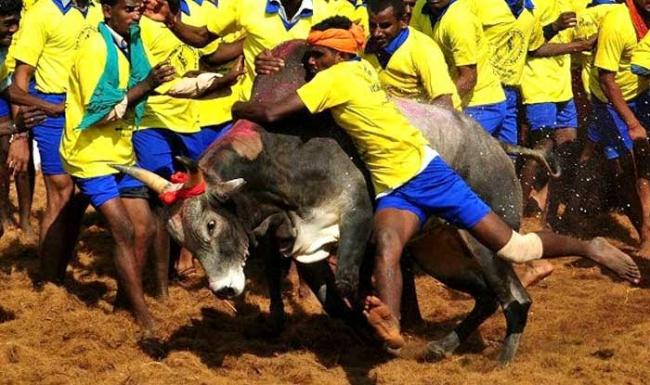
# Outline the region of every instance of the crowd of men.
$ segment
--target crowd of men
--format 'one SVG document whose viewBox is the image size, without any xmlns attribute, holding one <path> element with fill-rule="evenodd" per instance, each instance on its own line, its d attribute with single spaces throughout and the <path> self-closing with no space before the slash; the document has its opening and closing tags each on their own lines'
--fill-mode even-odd
<svg viewBox="0 0 650 385">
<path fill-rule="evenodd" d="M 597 151 L 602 151 L 613 169 L 629 207 L 628 214 L 639 233 L 641 254 L 650 254 L 650 150 L 646 131 L 650 115 L 647 80 L 650 75 L 650 0 L 226 0 L 31 0 L 0 0 L 0 58 L 1 62 L 0 141 L 4 162 L 0 169 L 0 219 L 5 226 L 11 225 L 8 198 L 9 175 L 14 174 L 19 198 L 21 231 L 31 233 L 29 218 L 34 180 L 31 157 L 32 139 L 37 145 L 48 202 L 39 227 L 39 251 L 45 280 L 61 282 L 73 253 L 83 215 L 89 203 L 103 215 L 116 244 L 115 262 L 120 281 L 120 295 L 131 304 L 139 324 L 146 328 L 153 322 L 144 302 L 141 277 L 148 250 L 160 256 L 179 255 L 175 266 L 179 275 L 191 274 L 194 262 L 187 252 L 171 250 L 160 202 L 140 181 L 119 172 L 110 165 L 135 165 L 170 179 L 179 168 L 174 157 L 181 155 L 195 160 L 239 118 L 267 123 L 306 109 L 313 113 L 330 110 L 336 122 L 351 136 L 369 170 L 377 196 L 376 235 L 380 255 L 375 272 L 378 296 L 367 299 L 366 311 L 388 330 L 382 336 L 390 349 L 404 345 L 393 318 L 398 318 L 402 283 L 393 276 L 404 246 L 430 215 L 436 214 L 466 229 L 503 258 L 520 262 L 558 255 L 567 239 L 554 238 L 551 233 L 520 235 L 508 227 L 462 181 L 397 110 L 387 106 L 386 94 L 414 99 L 460 111 L 475 119 L 488 133 L 503 142 L 543 148 L 557 155 L 565 172 L 560 180 L 551 182 L 549 196 L 567 196 L 565 212 L 580 208 L 578 182 Z M 290 39 L 307 39 L 311 46 L 308 64 L 315 77 L 282 105 L 247 104 L 255 77 L 275 73 L 285 64 L 269 50 Z M 579 121 L 573 91 L 590 98 L 586 146 L 577 141 Z M 539 187 L 537 164 L 529 161 L 521 169 L 524 199 Z M 550 265 L 533 266 L 530 282 L 551 272 Z M 572 82 L 572 69 L 582 72 L 582 84 Z M 576 243 L 571 250 L 583 255 L 593 252 Z M 521 121 L 529 130 L 523 139 Z"/>
</svg>

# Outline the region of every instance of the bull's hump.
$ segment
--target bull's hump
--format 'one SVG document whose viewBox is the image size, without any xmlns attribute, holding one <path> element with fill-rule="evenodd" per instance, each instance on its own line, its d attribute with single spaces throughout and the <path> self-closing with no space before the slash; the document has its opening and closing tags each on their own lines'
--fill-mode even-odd
<svg viewBox="0 0 650 385">
<path fill-rule="evenodd" d="M 210 163 L 210 158 L 218 155 L 218 153 L 225 149 L 233 150 L 241 157 L 252 161 L 256 159 L 261 153 L 263 149 L 263 143 L 261 133 L 261 127 L 253 122 L 246 120 L 238 120 L 233 126 L 230 131 L 211 145 L 203 159 Z"/>
</svg>

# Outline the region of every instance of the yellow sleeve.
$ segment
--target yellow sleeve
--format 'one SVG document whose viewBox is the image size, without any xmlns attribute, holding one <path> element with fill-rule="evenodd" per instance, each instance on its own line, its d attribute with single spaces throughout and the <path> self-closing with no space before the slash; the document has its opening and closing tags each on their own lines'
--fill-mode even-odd
<svg viewBox="0 0 650 385">
<path fill-rule="evenodd" d="M 20 30 L 14 52 L 15 59 L 34 67 L 36 67 L 45 45 L 48 34 L 45 25 L 45 18 L 38 12 L 38 8 L 34 8 L 27 12 L 21 21 Z"/>
<path fill-rule="evenodd" d="M 305 84 L 297 90 L 297 94 L 311 113 L 318 113 L 347 102 L 349 98 L 346 94 L 347 87 L 339 81 L 340 77 L 335 69 L 331 67 L 329 69 L 319 72 L 312 80 Z"/>
<path fill-rule="evenodd" d="M 433 99 L 446 94 L 453 95 L 455 90 L 455 86 L 449 74 L 448 68 L 443 53 L 437 44 L 433 40 L 426 39 L 420 45 L 418 49 L 414 50 L 412 59 L 418 76 L 424 87 L 429 97 Z"/>
<path fill-rule="evenodd" d="M 478 46 L 476 37 L 480 34 L 476 29 L 479 25 L 468 19 L 474 18 L 469 12 L 461 14 L 457 14 L 455 18 L 449 20 L 443 37 L 445 45 L 451 48 L 453 59 L 456 66 L 476 65 L 478 62 Z"/>
<path fill-rule="evenodd" d="M 617 72 L 619 68 L 620 61 L 625 48 L 625 43 L 617 31 L 618 27 L 616 18 L 614 13 L 609 13 L 603 20 L 599 30 L 595 55 L 594 66 L 608 71 Z"/>
<path fill-rule="evenodd" d="M 543 31 L 543 27 L 541 24 L 539 17 L 535 17 L 533 29 L 530 37 L 528 51 L 535 51 L 545 44 L 545 40 Z"/>
<path fill-rule="evenodd" d="M 214 7 L 207 18 L 208 22 L 206 28 L 212 33 L 222 37 L 228 34 L 237 32 L 240 26 L 239 15 L 241 8 L 240 2 L 244 2 L 247 0 L 229 0 L 220 2 L 218 6 Z"/>
<path fill-rule="evenodd" d="M 632 72 L 638 75 L 646 76 L 650 76 L 650 35 L 646 35 L 638 44 L 633 53 L 631 61 L 632 68 Z"/>
</svg>

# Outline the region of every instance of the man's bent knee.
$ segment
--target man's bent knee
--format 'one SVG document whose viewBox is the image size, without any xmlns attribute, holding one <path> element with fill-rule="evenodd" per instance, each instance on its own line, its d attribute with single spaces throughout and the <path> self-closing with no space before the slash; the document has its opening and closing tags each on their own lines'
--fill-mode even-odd
<svg viewBox="0 0 650 385">
<path fill-rule="evenodd" d="M 533 233 L 522 235 L 517 232 L 513 231 L 510 239 L 497 253 L 498 256 L 508 261 L 516 263 L 524 263 L 542 258 L 543 254 L 543 246 L 541 238 L 537 234 Z"/>
<path fill-rule="evenodd" d="M 381 262 L 388 265 L 399 265 L 402 250 L 403 246 L 399 236 L 396 232 L 388 230 L 389 231 L 381 230 L 376 233 L 377 252 L 376 257 L 378 262 Z"/>
</svg>

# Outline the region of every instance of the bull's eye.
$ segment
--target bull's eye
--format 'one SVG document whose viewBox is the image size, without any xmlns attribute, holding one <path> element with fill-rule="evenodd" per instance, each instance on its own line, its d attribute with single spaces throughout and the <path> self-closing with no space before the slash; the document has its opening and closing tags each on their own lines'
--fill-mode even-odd
<svg viewBox="0 0 650 385">
<path fill-rule="evenodd" d="M 207 230 L 209 235 L 212 236 L 213 233 L 216 226 L 216 221 L 214 220 L 210 220 L 207 224 Z"/>
</svg>

